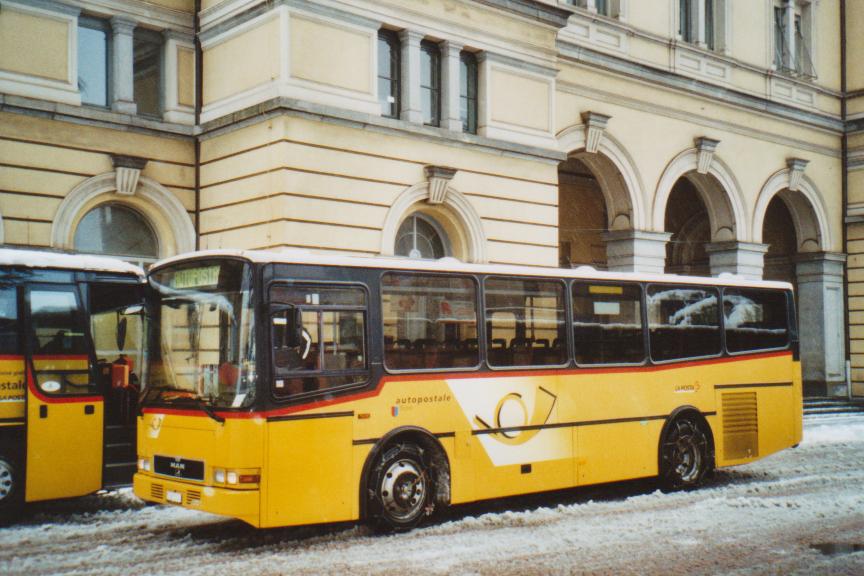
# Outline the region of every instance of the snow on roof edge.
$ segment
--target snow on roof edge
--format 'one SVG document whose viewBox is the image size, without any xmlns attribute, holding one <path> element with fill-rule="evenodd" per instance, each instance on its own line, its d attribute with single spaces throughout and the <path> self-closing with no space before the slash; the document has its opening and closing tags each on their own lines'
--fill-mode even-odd
<svg viewBox="0 0 864 576">
<path fill-rule="evenodd" d="M 151 271 L 182 261 L 221 257 L 235 257 L 258 263 L 311 264 L 330 266 L 362 267 L 417 271 L 478 273 L 571 278 L 583 278 L 616 281 L 640 281 L 688 284 L 793 289 L 790 283 L 781 281 L 751 280 L 735 275 L 725 275 L 721 277 L 709 277 L 627 272 L 613 272 L 590 270 L 586 267 L 570 268 L 539 267 L 501 264 L 480 264 L 466 263 L 453 258 L 446 258 L 438 260 L 417 260 L 403 257 L 387 256 L 351 256 L 298 249 L 287 249 L 283 251 L 272 251 L 229 249 L 213 249 L 187 253 L 160 260 L 151 267 Z"/>
<path fill-rule="evenodd" d="M 0 248 L 0 266 L 35 268 L 43 269 L 51 268 L 134 274 L 141 278 L 145 275 L 144 270 L 139 267 L 121 260 L 96 255 L 74 254 L 24 249 Z"/>
</svg>

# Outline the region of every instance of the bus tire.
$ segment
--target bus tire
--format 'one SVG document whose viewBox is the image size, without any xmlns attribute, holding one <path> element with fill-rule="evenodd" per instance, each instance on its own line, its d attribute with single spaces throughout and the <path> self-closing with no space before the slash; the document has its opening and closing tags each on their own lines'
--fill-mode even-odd
<svg viewBox="0 0 864 576">
<path fill-rule="evenodd" d="M 22 467 L 17 459 L 5 452 L 0 452 L 0 524 L 5 524 L 18 518 L 23 507 L 24 497 Z"/>
<path fill-rule="evenodd" d="M 369 523 L 377 530 L 383 532 L 400 532 L 412 529 L 433 512 L 435 504 L 433 496 L 435 492 L 434 478 L 424 449 L 412 442 L 397 442 L 385 448 L 370 471 L 367 484 L 369 501 L 367 506 Z"/>
<path fill-rule="evenodd" d="M 677 417 L 668 425 L 661 441 L 660 450 L 660 481 L 662 489 L 669 491 L 689 489 L 699 486 L 705 477 L 713 468 L 713 461 L 708 432 L 702 419 L 693 413 L 686 413 Z"/>
</svg>

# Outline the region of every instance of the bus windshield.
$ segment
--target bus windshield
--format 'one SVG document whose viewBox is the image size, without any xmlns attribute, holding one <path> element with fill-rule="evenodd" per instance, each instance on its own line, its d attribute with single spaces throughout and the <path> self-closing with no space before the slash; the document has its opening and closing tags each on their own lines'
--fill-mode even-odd
<svg viewBox="0 0 864 576">
<path fill-rule="evenodd" d="M 145 402 L 157 402 L 161 404 L 193 404 L 206 408 L 242 408 L 250 406 L 254 400 L 256 383 L 254 321 L 251 286 L 251 266 L 236 260 L 197 261 L 160 269 L 150 275 L 150 284 L 158 295 L 149 320 L 149 384 L 144 397 Z"/>
</svg>

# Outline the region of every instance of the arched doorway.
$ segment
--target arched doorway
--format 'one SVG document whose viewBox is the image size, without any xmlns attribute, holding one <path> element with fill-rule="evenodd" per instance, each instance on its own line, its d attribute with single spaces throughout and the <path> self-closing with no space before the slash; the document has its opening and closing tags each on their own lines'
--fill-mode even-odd
<svg viewBox="0 0 864 576">
<path fill-rule="evenodd" d="M 707 276 L 711 274 L 709 258 L 706 247 L 711 241 L 711 224 L 707 208 L 694 184 L 686 177 L 682 177 L 674 185 L 666 207 L 665 231 L 672 234 L 667 246 L 666 273 Z"/>
<path fill-rule="evenodd" d="M 805 395 L 846 395 L 845 343 L 843 309 L 843 256 L 826 251 L 831 245 L 824 207 L 814 186 L 805 178 L 791 189 L 790 171 L 782 171 L 770 179 L 759 195 L 754 222 L 754 236 L 769 246 L 765 261 L 764 279 L 791 282 L 795 288 L 798 317 L 800 351 Z"/>
<path fill-rule="evenodd" d="M 559 233 L 559 262 L 562 267 L 571 267 L 587 265 L 600 269 L 607 269 L 607 260 L 604 233 L 608 232 L 608 214 L 604 197 L 597 179 L 585 163 L 574 157 L 560 164 L 558 173 L 559 189 L 558 229 Z"/>
<path fill-rule="evenodd" d="M 113 256 L 128 260 L 145 267 L 159 258 L 159 244 L 152 226 L 146 218 L 136 210 L 119 203 L 106 203 L 97 206 L 86 213 L 78 223 L 74 236 L 73 245 L 75 250 L 80 252 Z"/>
</svg>

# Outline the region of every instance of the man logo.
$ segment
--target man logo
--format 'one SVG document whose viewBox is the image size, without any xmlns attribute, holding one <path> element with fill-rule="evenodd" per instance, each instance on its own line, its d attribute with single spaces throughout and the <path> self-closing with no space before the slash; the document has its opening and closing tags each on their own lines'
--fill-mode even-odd
<svg viewBox="0 0 864 576">
<path fill-rule="evenodd" d="M 498 441 L 510 445 L 518 445 L 526 443 L 540 432 L 542 426 L 548 422 L 552 414 L 557 397 L 551 392 L 540 386 L 537 391 L 533 413 L 529 420 L 527 409 L 520 393 L 510 392 L 500 399 L 495 410 L 495 423 L 494 427 L 485 422 L 479 415 L 474 415 L 474 421 L 483 429 L 497 429 L 489 435 Z"/>
</svg>

